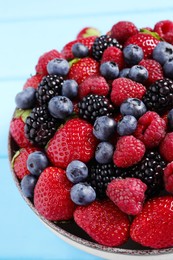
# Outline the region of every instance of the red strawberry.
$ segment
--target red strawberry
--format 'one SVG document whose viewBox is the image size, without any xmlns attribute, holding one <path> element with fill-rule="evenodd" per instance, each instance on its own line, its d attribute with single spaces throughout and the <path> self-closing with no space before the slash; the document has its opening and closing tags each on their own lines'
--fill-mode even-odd
<svg viewBox="0 0 173 260">
<path fill-rule="evenodd" d="M 129 37 L 138 33 L 138 29 L 137 28 L 134 24 L 134 23 L 127 21 L 119 21 L 118 23 L 114 24 L 111 30 L 111 36 L 112 38 L 116 38 L 118 41 L 119 42 L 122 44 L 126 41 Z"/>
<path fill-rule="evenodd" d="M 173 44 L 173 21 L 167 20 L 164 20 L 157 22 L 154 27 L 154 31 L 158 33 L 160 36 L 161 37 L 166 41 L 172 44 Z"/>
<path fill-rule="evenodd" d="M 165 168 L 164 171 L 164 182 L 166 191 L 171 192 L 169 193 L 173 193 L 173 161 L 169 163 L 168 164 Z"/>
<path fill-rule="evenodd" d="M 100 244 L 107 246 L 111 246 L 111 247 L 120 245 L 126 242 L 129 236 L 129 229 L 130 223 L 128 218 L 126 214 L 119 210 L 111 201 L 106 200 L 104 201 L 95 201 L 89 205 L 84 207 L 80 206 L 75 210 L 74 215 L 74 219 L 77 224 L 93 239 Z"/>
<path fill-rule="evenodd" d="M 118 179 L 118 178 L 113 180 L 108 184 L 106 193 L 107 195 L 120 209 L 121 210 L 127 214 L 132 215 L 136 215 L 140 213 L 142 209 L 144 200 L 145 198 L 145 192 L 148 186 L 139 179 L 133 178 Z"/>
<path fill-rule="evenodd" d="M 52 60 L 53 59 L 58 58 L 62 58 L 62 54 L 56 50 L 54 48 L 53 50 L 46 52 L 42 55 L 39 57 L 38 62 L 35 68 L 37 73 L 42 75 L 43 76 L 47 75 L 48 74 L 47 70 L 47 66 L 48 62 Z"/>
<path fill-rule="evenodd" d="M 124 61 L 123 52 L 118 48 L 114 46 L 110 46 L 112 47 L 109 47 L 104 51 L 102 56 L 101 63 L 107 62 L 108 61 L 112 61 L 118 64 L 118 66 L 120 70 L 124 68 Z"/>
<path fill-rule="evenodd" d="M 12 161 L 12 165 L 14 172 L 19 179 L 20 180 L 26 175 L 30 173 L 27 168 L 27 161 L 29 154 L 30 154 L 38 150 L 37 148 L 33 147 L 29 147 L 27 148 L 23 148 L 16 152 L 14 156 L 13 157 Z"/>
<path fill-rule="evenodd" d="M 132 98 L 136 98 L 141 99 L 145 93 L 146 92 L 146 88 L 142 84 L 135 82 L 130 79 L 124 78 L 118 78 L 114 80 L 112 84 L 111 101 L 112 101 L 114 105 L 119 106 L 121 105 L 123 101 L 130 97 Z"/>
<path fill-rule="evenodd" d="M 145 146 L 142 142 L 131 135 L 127 136 L 120 137 L 116 145 L 116 148 L 113 156 L 113 160 L 116 166 L 124 168 L 131 166 L 137 163 L 141 160 L 144 155 L 145 151 Z"/>
<path fill-rule="evenodd" d="M 132 36 L 126 41 L 124 46 L 126 46 L 130 44 L 134 44 L 137 45 L 143 49 L 144 54 L 144 58 L 146 59 L 151 57 L 153 50 L 158 43 L 160 41 L 153 36 L 152 37 L 152 32 L 151 34 L 145 33 L 138 33 Z"/>
<path fill-rule="evenodd" d="M 72 183 L 67 179 L 65 171 L 59 168 L 53 167 L 47 167 L 41 174 L 39 178 L 35 187 L 34 194 L 34 205 L 39 214 L 40 214 L 46 218 L 46 219 L 55 221 L 60 220 L 68 220 L 72 218 L 75 207 L 75 205 L 72 201 L 70 197 L 70 191 L 72 187 Z"/>
<path fill-rule="evenodd" d="M 93 94 L 102 95 L 106 96 L 108 94 L 109 90 L 109 86 L 104 77 L 100 76 L 89 76 L 80 84 L 79 89 L 79 98 L 81 99 L 89 94 Z"/>
<path fill-rule="evenodd" d="M 26 137 L 25 134 L 24 129 L 25 125 L 25 121 L 27 117 L 30 113 L 30 110 L 23 110 L 17 109 L 15 112 L 14 116 L 10 124 L 10 133 L 15 141 L 18 145 L 20 147 L 25 147 L 32 146 L 32 145 Z"/>
<path fill-rule="evenodd" d="M 78 84 L 80 84 L 88 77 L 94 75 L 99 75 L 99 63 L 93 59 L 88 57 L 77 60 L 75 63 L 72 64 L 72 65 L 69 72 L 68 77 L 69 79 L 73 79 L 77 81 Z"/>
<path fill-rule="evenodd" d="M 100 33 L 98 29 L 91 27 L 86 27 L 82 29 L 77 35 L 76 39 L 79 39 L 88 37 L 93 36 L 100 36 Z"/>
<path fill-rule="evenodd" d="M 74 56 L 72 52 L 72 47 L 75 43 L 79 43 L 79 42 L 88 47 L 90 52 L 91 52 L 91 48 L 97 36 L 89 36 L 91 37 L 82 38 L 72 41 L 66 44 L 63 48 L 61 52 L 61 53 L 65 59 L 70 60 L 74 59 Z"/>
<path fill-rule="evenodd" d="M 29 78 L 28 78 L 23 87 L 23 89 L 25 89 L 29 87 L 33 87 L 33 88 L 37 89 L 38 86 L 41 81 L 43 76 L 41 74 L 37 74 L 33 76 L 32 76 Z"/>
<path fill-rule="evenodd" d="M 160 153 L 165 160 L 169 162 L 173 161 L 173 151 L 172 153 L 173 149 L 173 132 L 168 133 L 166 134 L 164 139 L 161 141 L 160 146 Z"/>
<path fill-rule="evenodd" d="M 150 200 L 146 202 L 141 213 L 135 217 L 130 230 L 131 238 L 138 243 L 144 246 L 155 248 L 165 248 L 173 246 L 173 196 L 167 196 L 163 197 L 157 197 Z"/>
<path fill-rule="evenodd" d="M 97 142 L 92 132 L 92 125 L 85 121 L 81 119 L 77 118 L 69 120 L 65 124 L 65 125 L 58 130 L 48 144 L 47 149 L 47 154 L 50 160 L 53 164 L 55 166 L 63 168 L 66 168 L 69 163 L 74 160 L 80 160 L 84 162 L 87 162 L 93 157 L 97 143 Z"/>
</svg>

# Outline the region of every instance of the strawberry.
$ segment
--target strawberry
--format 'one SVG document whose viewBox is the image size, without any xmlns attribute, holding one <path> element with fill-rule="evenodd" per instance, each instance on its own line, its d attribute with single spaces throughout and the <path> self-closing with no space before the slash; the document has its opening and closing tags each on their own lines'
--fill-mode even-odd
<svg viewBox="0 0 173 260">
<path fill-rule="evenodd" d="M 65 125 L 60 128 L 55 134 L 48 144 L 47 149 L 47 153 L 48 157 L 54 166 L 60 167 L 62 168 L 66 168 L 69 163 L 74 160 L 80 160 L 84 162 L 87 162 L 93 157 L 97 143 L 97 142 L 92 132 L 92 125 L 87 122 L 83 120 L 78 118 L 73 118 L 75 119 L 71 119 L 65 123 Z"/>
<path fill-rule="evenodd" d="M 138 30 L 134 23 L 127 21 L 120 21 L 118 22 L 112 26 L 111 33 L 111 37 L 117 39 L 122 45 L 129 37 L 138 33 Z"/>
<path fill-rule="evenodd" d="M 98 29 L 91 27 L 86 27 L 84 28 L 80 31 L 79 32 L 77 35 L 76 39 L 86 38 L 92 36 L 100 36 L 100 33 Z"/>
<path fill-rule="evenodd" d="M 72 65 L 69 72 L 68 77 L 69 79 L 73 79 L 76 80 L 77 83 L 80 84 L 88 77 L 94 75 L 96 76 L 99 75 L 99 63 L 93 59 L 89 57 L 88 57 L 77 60 L 75 63 L 72 64 Z"/>
<path fill-rule="evenodd" d="M 124 62 L 123 52 L 118 48 L 114 46 L 111 46 L 109 47 L 104 51 L 102 56 L 101 63 L 107 62 L 108 61 L 112 61 L 116 63 L 117 63 L 118 66 L 120 70 L 124 68 L 125 65 Z"/>
<path fill-rule="evenodd" d="M 141 213 L 136 216 L 131 226 L 130 233 L 132 239 L 142 245 L 153 248 L 158 248 L 156 249 L 162 248 L 173 247 L 173 196 L 166 196 L 164 197 L 156 197 L 146 202 Z"/>
<path fill-rule="evenodd" d="M 43 76 L 41 74 L 37 74 L 33 76 L 32 76 L 29 78 L 28 78 L 23 87 L 23 89 L 26 89 L 28 87 L 32 87 L 36 89 L 37 89 L 39 84 L 41 81 Z"/>
<path fill-rule="evenodd" d="M 16 109 L 15 113 L 14 114 L 13 118 L 10 123 L 10 133 L 13 138 L 20 148 L 21 147 L 25 147 L 32 146 L 31 144 L 25 135 L 24 129 L 25 125 L 25 121 L 27 117 L 30 113 L 30 110 L 26 110 Z"/>
<path fill-rule="evenodd" d="M 75 205 L 72 201 L 70 197 L 70 191 L 72 187 L 72 183 L 67 179 L 65 171 L 59 168 L 53 167 L 47 167 L 41 174 L 39 178 L 35 187 L 34 194 L 34 205 L 39 214 L 40 214 L 46 218 L 46 219 L 55 221 L 60 220 L 67 220 L 72 218 L 75 207 Z"/>
<path fill-rule="evenodd" d="M 93 239 L 100 244 L 107 246 L 111 246 L 111 247 L 120 245 L 127 241 L 129 235 L 129 231 L 130 223 L 126 214 L 121 211 L 109 200 L 103 201 L 95 201 L 87 206 L 83 207 L 81 206 L 77 207 L 74 213 L 74 219 L 77 224 Z"/>
<path fill-rule="evenodd" d="M 151 58 L 152 52 L 156 45 L 158 44 L 159 40 L 153 36 L 152 37 L 152 33 L 138 33 L 134 35 L 130 37 L 129 37 L 125 43 L 124 47 L 130 44 L 134 44 L 137 45 L 142 48 L 144 53 L 144 59 Z"/>
<path fill-rule="evenodd" d="M 154 27 L 154 31 L 158 33 L 162 39 L 163 38 L 166 41 L 172 44 L 173 44 L 173 21 L 167 20 L 164 20 L 157 22 Z"/>
</svg>

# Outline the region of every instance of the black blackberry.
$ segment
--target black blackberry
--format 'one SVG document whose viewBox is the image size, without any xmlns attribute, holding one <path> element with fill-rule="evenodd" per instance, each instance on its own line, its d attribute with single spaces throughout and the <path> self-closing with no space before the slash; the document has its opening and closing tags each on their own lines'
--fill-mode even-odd
<svg viewBox="0 0 173 260">
<path fill-rule="evenodd" d="M 36 97 L 40 105 L 47 105 L 50 99 L 53 97 L 61 94 L 61 91 L 63 83 L 63 77 L 55 75 L 46 75 L 42 80 L 39 85 L 36 93 Z"/>
<path fill-rule="evenodd" d="M 99 61 L 100 60 L 101 60 L 103 52 L 104 52 L 104 50 L 111 46 L 114 46 L 120 49 L 122 49 L 122 45 L 120 44 L 119 43 L 115 38 L 111 38 L 111 37 L 107 35 L 103 35 L 101 36 L 96 38 L 93 44 L 92 49 L 92 54 L 93 58 Z"/>
<path fill-rule="evenodd" d="M 149 86 L 143 98 L 143 102 L 144 102 L 148 109 L 148 110 L 152 110 L 160 114 L 164 113 L 167 110 L 173 108 L 173 81 L 167 78 L 162 79 L 156 81 L 156 82 Z"/>
<path fill-rule="evenodd" d="M 89 121 L 94 122 L 97 117 L 105 115 L 110 116 L 112 116 L 114 108 L 107 98 L 104 96 L 92 94 L 90 94 L 82 99 L 78 104 L 79 111 L 79 115 L 80 117 Z"/>
<path fill-rule="evenodd" d="M 50 115 L 46 106 L 42 106 L 33 108 L 30 114 L 26 119 L 25 126 L 25 132 L 26 136 L 32 144 L 42 147 L 44 147 L 50 139 L 54 134 L 58 126 L 57 120 Z"/>
<path fill-rule="evenodd" d="M 106 197 L 106 190 L 107 186 L 111 181 L 112 180 L 122 175 L 122 169 L 119 168 L 112 163 L 104 164 L 99 164 L 98 162 L 94 161 L 93 163 L 92 161 L 88 167 L 89 169 L 89 175 L 88 180 L 87 182 L 93 187 L 96 192 L 96 194 L 97 198 L 101 199 Z"/>
<path fill-rule="evenodd" d="M 132 177 L 141 179 L 148 187 L 146 191 L 146 196 L 149 197 L 153 197 L 151 196 L 156 195 L 164 188 L 163 185 L 164 181 L 163 180 L 163 171 L 166 164 L 165 162 L 157 151 L 147 151 L 143 159 L 137 164 L 129 168 L 122 172 L 121 177 L 123 178 L 128 177 Z"/>
</svg>

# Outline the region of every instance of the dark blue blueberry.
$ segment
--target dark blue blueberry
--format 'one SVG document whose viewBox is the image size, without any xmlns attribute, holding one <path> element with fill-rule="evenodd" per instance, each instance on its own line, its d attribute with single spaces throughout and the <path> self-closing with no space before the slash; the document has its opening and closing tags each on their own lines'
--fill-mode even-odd
<svg viewBox="0 0 173 260">
<path fill-rule="evenodd" d="M 29 174 L 27 175 L 25 175 L 22 180 L 21 183 L 21 188 L 23 193 L 25 197 L 29 198 L 33 198 L 34 194 L 34 189 L 37 182 L 37 177 L 33 175 Z"/>
<path fill-rule="evenodd" d="M 67 60 L 62 58 L 56 58 L 48 62 L 47 66 L 47 70 L 49 74 L 54 74 L 60 76 L 66 76 L 68 73 L 70 68 L 69 64 Z"/>
<path fill-rule="evenodd" d="M 123 78 L 121 77 L 125 78 L 128 78 L 129 73 L 130 69 L 131 68 L 125 68 L 121 70 L 119 74 L 119 78 Z"/>
<path fill-rule="evenodd" d="M 166 61 L 163 67 L 163 69 L 165 76 L 171 79 L 173 79 L 173 59 L 169 61 L 168 59 L 167 63 Z"/>
<path fill-rule="evenodd" d="M 75 204 L 80 205 L 86 205 L 92 202 L 96 199 L 96 193 L 95 191 L 89 184 L 85 183 L 76 183 L 72 188 L 70 192 L 71 199 Z"/>
<path fill-rule="evenodd" d="M 137 120 L 134 116 L 128 115 L 127 115 L 123 117 L 121 121 L 118 122 L 117 127 L 117 133 L 121 136 L 127 135 L 131 135 L 136 129 L 137 125 Z"/>
<path fill-rule="evenodd" d="M 168 114 L 167 116 L 169 129 L 172 131 L 173 131 L 173 109 L 171 109 Z"/>
<path fill-rule="evenodd" d="M 140 65 L 135 65 L 131 67 L 129 73 L 129 75 L 128 75 L 131 80 L 132 78 L 132 80 L 137 82 L 142 83 L 146 81 L 148 77 L 148 72 L 146 68 Z"/>
<path fill-rule="evenodd" d="M 112 80 L 118 77 L 119 73 L 119 69 L 117 64 L 116 63 L 111 61 L 107 61 L 107 62 L 102 63 L 100 67 L 100 71 L 101 75 L 105 77 L 107 79 L 111 79 L 109 80 L 113 79 Z"/>
<path fill-rule="evenodd" d="M 127 45 L 123 50 L 123 52 L 124 58 L 126 63 L 130 65 L 134 65 L 137 64 L 143 59 L 144 55 L 142 48 L 137 45 L 131 44 Z"/>
<path fill-rule="evenodd" d="M 173 59 L 173 45 L 169 43 L 164 41 L 160 41 L 156 46 L 153 51 L 152 55 L 154 60 L 158 61 L 161 65 L 164 65 L 164 63 L 172 59 Z"/>
<path fill-rule="evenodd" d="M 115 120 L 107 116 L 102 116 L 100 117 L 99 117 L 95 120 L 93 129 L 93 133 L 96 138 L 103 141 L 106 141 L 115 133 L 116 129 L 116 124 Z"/>
<path fill-rule="evenodd" d="M 62 96 L 65 96 L 69 98 L 70 99 L 72 99 L 76 97 L 78 93 L 78 85 L 76 81 L 71 79 L 67 80 L 66 79 L 63 83 L 62 90 Z"/>
<path fill-rule="evenodd" d="M 81 43 L 75 43 L 72 47 L 72 52 L 74 56 L 74 57 L 79 58 L 87 57 L 89 53 L 89 51 L 88 47 Z"/>
<path fill-rule="evenodd" d="M 30 154 L 29 155 L 27 161 L 27 168 L 31 174 L 36 175 L 34 176 L 39 176 L 44 169 L 48 166 L 49 162 L 46 156 L 43 152 L 40 151 L 36 151 Z"/>
<path fill-rule="evenodd" d="M 145 105 L 140 99 L 134 98 L 128 98 L 127 100 L 122 103 L 120 107 L 120 111 L 122 115 L 131 115 L 137 118 L 138 118 L 144 114 L 146 113 L 147 109 Z"/>
<path fill-rule="evenodd" d="M 36 100 L 36 91 L 33 87 L 29 87 L 25 89 L 17 94 L 15 98 L 15 102 L 18 108 L 25 109 L 29 109 L 34 107 Z"/>
<path fill-rule="evenodd" d="M 67 177 L 72 183 L 76 183 L 84 181 L 88 176 L 88 169 L 86 165 L 82 162 L 78 160 L 75 160 L 68 164 L 68 165 L 66 169 L 66 173 Z"/>
<path fill-rule="evenodd" d="M 96 161 L 102 164 L 105 164 L 111 162 L 113 157 L 114 148 L 112 144 L 108 142 L 100 142 L 97 147 L 95 153 L 95 157 Z"/>
<path fill-rule="evenodd" d="M 68 115 L 72 114 L 73 110 L 73 104 L 70 99 L 64 96 L 55 96 L 50 100 L 48 104 L 48 108 L 50 113 L 53 117 L 61 119 L 65 119 Z"/>
</svg>

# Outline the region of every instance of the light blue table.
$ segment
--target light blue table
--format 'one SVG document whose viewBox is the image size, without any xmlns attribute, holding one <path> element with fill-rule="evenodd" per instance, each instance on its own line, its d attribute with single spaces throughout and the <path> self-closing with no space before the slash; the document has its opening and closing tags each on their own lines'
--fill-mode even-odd
<svg viewBox="0 0 173 260">
<path fill-rule="evenodd" d="M 34 68 L 38 58 L 41 54 L 54 48 L 60 51 L 65 43 L 74 39 L 80 29 L 86 26 L 92 26 L 98 28 L 103 34 L 110 30 L 113 24 L 120 20 L 126 20 L 133 21 L 139 28 L 145 26 L 153 26 L 157 21 L 167 19 L 172 19 L 173 15 L 173 4 L 172 0 L 162 1 L 163 0 L 143 1 L 112 1 L 88 0 L 84 1 L 78 0 L 69 1 L 49 0 L 31 0 L 29 1 L 11 0 L 0 1 L 0 148 L 0 250 L 0 260 L 10 259 L 43 260 L 49 259 L 64 260 L 94 260 L 101 259 L 79 250 L 65 243 L 49 231 L 45 227 L 26 204 L 20 195 L 13 181 L 10 170 L 7 153 L 7 140 L 9 124 L 15 106 L 14 99 L 16 93 L 20 91 L 27 77 L 34 73 Z"/>
</svg>

